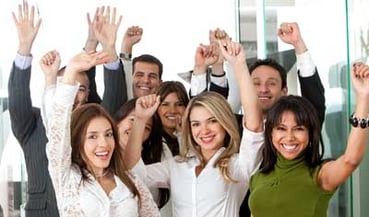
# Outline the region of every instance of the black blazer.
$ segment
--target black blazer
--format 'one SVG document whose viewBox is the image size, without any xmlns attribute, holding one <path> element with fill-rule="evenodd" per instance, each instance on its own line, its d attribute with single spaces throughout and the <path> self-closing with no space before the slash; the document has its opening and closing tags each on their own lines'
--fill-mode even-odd
<svg viewBox="0 0 369 217">
<path fill-rule="evenodd" d="M 24 153 L 28 177 L 28 200 L 25 208 L 27 217 L 58 217 L 59 215 L 54 191 L 48 170 L 48 162 L 45 149 L 47 141 L 46 132 L 41 118 L 40 109 L 33 107 L 30 92 L 30 87 L 31 67 L 24 70 L 20 69 L 13 64 L 8 83 L 9 105 L 9 109 L 12 131 L 21 146 Z M 117 110 L 127 99 L 125 76 L 124 70 L 121 63 L 118 70 L 109 70 L 104 67 L 104 79 L 105 89 L 102 104 L 111 114 Z M 94 100 L 100 99 L 96 91 L 95 77 L 93 73 L 93 76 L 89 76 L 90 80 L 90 90 Z"/>
</svg>

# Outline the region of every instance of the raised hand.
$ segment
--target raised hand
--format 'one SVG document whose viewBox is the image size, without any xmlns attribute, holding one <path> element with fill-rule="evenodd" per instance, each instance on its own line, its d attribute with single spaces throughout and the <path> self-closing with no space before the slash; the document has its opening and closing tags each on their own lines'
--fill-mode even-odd
<svg viewBox="0 0 369 217">
<path fill-rule="evenodd" d="M 215 51 L 217 51 L 219 56 L 217 61 L 213 64 L 212 71 L 213 74 L 218 75 L 223 75 L 224 73 L 223 65 L 224 63 L 224 57 L 223 57 L 218 44 L 217 40 L 224 40 L 229 38 L 228 34 L 225 31 L 218 28 L 217 29 L 213 31 L 211 29 L 209 32 L 209 40 L 210 44 L 215 44 L 213 45 L 218 47 L 217 48 Z"/>
<path fill-rule="evenodd" d="M 280 39 L 284 42 L 288 44 L 290 44 L 295 47 L 294 48 L 296 53 L 299 54 L 306 52 L 307 50 L 306 46 L 303 40 L 300 32 L 299 27 L 297 23 L 282 23 L 279 28 L 277 33 Z"/>
<path fill-rule="evenodd" d="M 137 26 L 130 26 L 126 31 L 123 37 L 121 47 L 121 53 L 131 54 L 132 53 L 132 49 L 135 44 L 139 43 L 141 39 L 143 34 L 143 30 L 141 27 Z"/>
<path fill-rule="evenodd" d="M 88 32 L 88 34 L 86 42 L 84 49 L 87 52 L 97 51 L 96 50 L 98 44 L 98 40 L 95 34 L 94 27 L 94 26 L 96 22 L 99 10 L 97 7 L 92 21 L 89 13 L 87 13 L 87 14 Z"/>
<path fill-rule="evenodd" d="M 355 63 L 354 65 L 353 63 L 352 73 L 351 77 L 354 89 L 358 97 L 365 97 L 369 99 L 369 66 L 364 64 L 365 63 Z"/>
<path fill-rule="evenodd" d="M 136 103 L 135 112 L 136 118 L 139 119 L 144 120 L 145 122 L 151 118 L 156 111 L 160 104 L 160 96 L 154 95 L 156 94 L 150 94 L 152 95 L 143 96 L 137 99 Z"/>
<path fill-rule="evenodd" d="M 42 70 L 44 74 L 45 78 L 45 85 L 46 87 L 52 84 L 55 84 L 56 82 L 58 71 L 60 66 L 61 60 L 59 53 L 55 50 L 52 50 L 42 56 L 39 63 Z"/>
<path fill-rule="evenodd" d="M 219 57 L 218 46 L 213 43 L 214 44 L 209 45 L 205 45 L 201 44 L 197 47 L 195 55 L 195 64 L 193 73 L 196 75 L 197 74 L 202 74 L 206 72 L 208 66 L 213 64 L 217 61 Z"/>
<path fill-rule="evenodd" d="M 117 32 L 118 29 L 122 20 L 122 16 L 119 16 L 118 20 L 117 18 L 116 12 L 116 8 L 113 8 L 112 15 L 111 12 L 110 6 L 107 7 L 105 12 L 105 8 L 104 6 L 97 9 L 97 18 L 95 23 L 94 24 L 94 30 L 96 37 L 101 44 L 103 48 L 103 50 L 107 52 L 110 56 L 112 60 L 113 61 L 117 59 L 117 53 L 115 47 Z"/>
<path fill-rule="evenodd" d="M 63 77 L 63 80 L 65 83 L 74 84 L 76 77 L 77 73 L 79 73 L 83 71 L 86 71 L 92 67 L 101 64 L 111 61 L 111 58 L 109 54 L 105 51 L 102 51 L 98 52 L 93 52 L 89 53 L 85 52 L 82 52 L 73 57 L 68 63 Z"/>
<path fill-rule="evenodd" d="M 13 19 L 17 29 L 19 42 L 19 46 L 18 53 L 23 56 L 29 56 L 31 51 L 32 46 L 38 32 L 39 28 L 41 24 L 41 19 L 39 18 L 36 23 L 34 22 L 35 8 L 34 6 L 31 7 L 31 11 L 29 11 L 29 6 L 27 1 L 26 0 L 23 8 L 19 3 L 18 8 L 18 15 L 17 17 L 13 11 L 12 13 Z"/>
<path fill-rule="evenodd" d="M 218 40 L 218 42 L 221 52 L 223 56 L 232 66 L 233 67 L 235 67 L 235 65 L 246 64 L 246 55 L 244 50 L 241 44 L 240 43 L 232 42 L 230 38 L 226 39 L 220 40 Z"/>
</svg>

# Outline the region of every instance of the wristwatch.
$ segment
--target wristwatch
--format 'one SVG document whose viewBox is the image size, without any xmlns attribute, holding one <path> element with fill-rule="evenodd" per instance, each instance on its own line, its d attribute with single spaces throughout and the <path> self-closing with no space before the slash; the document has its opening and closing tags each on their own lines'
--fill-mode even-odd
<svg viewBox="0 0 369 217">
<path fill-rule="evenodd" d="M 120 53 L 119 56 L 120 58 L 127 59 L 131 59 L 132 58 L 132 54 L 130 53 L 126 54 L 128 53 Z"/>
</svg>

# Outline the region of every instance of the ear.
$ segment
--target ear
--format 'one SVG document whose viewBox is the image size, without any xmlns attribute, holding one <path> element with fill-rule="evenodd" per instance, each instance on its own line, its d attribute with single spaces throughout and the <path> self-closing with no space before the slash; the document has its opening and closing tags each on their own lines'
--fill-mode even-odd
<svg viewBox="0 0 369 217">
<path fill-rule="evenodd" d="M 285 96 L 288 94 L 288 87 L 287 86 L 283 88 L 282 89 L 282 95 Z"/>
</svg>

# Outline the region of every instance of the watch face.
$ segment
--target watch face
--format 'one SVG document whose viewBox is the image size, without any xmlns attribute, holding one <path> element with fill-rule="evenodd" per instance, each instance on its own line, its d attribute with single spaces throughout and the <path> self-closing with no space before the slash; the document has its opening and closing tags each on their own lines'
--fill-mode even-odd
<svg viewBox="0 0 369 217">
<path fill-rule="evenodd" d="M 119 56 L 121 58 L 127 59 L 131 59 L 132 55 L 133 54 L 120 53 Z"/>
</svg>

